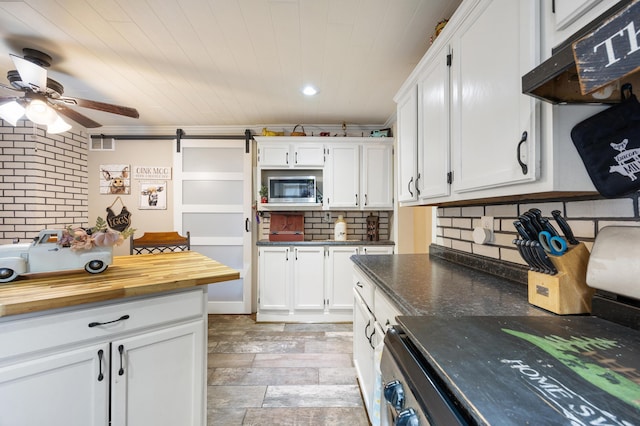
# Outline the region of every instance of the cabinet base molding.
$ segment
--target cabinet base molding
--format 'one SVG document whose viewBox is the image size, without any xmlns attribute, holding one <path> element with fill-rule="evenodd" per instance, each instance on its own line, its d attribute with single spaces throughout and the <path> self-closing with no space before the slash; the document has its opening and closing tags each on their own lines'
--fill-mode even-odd
<svg viewBox="0 0 640 426">
<path fill-rule="evenodd" d="M 274 322 L 297 323 L 351 323 L 353 319 L 353 312 L 343 313 L 312 313 L 314 314 L 296 313 L 291 314 L 285 313 L 268 313 L 258 312 L 256 315 L 256 322 Z"/>
</svg>

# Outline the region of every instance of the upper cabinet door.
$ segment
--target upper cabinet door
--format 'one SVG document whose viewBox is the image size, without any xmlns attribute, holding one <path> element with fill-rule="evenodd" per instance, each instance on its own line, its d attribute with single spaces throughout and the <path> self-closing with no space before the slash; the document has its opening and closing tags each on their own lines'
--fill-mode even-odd
<svg viewBox="0 0 640 426">
<path fill-rule="evenodd" d="M 299 144 L 293 146 L 293 167 L 320 167 L 324 166 L 324 145 L 320 144 Z"/>
<path fill-rule="evenodd" d="M 455 191 L 464 192 L 536 180 L 539 174 L 537 116 L 537 102 L 534 98 L 522 94 L 521 77 L 538 63 L 540 21 L 539 0 L 477 0 L 452 39 L 452 112 L 453 186 Z"/>
<path fill-rule="evenodd" d="M 392 144 L 363 144 L 362 151 L 362 169 L 361 188 L 360 195 L 361 199 L 360 206 L 363 209 L 393 209 L 393 184 L 392 173 L 393 165 Z"/>
<path fill-rule="evenodd" d="M 397 130 L 398 134 L 397 138 L 398 154 L 398 202 L 411 202 L 417 200 L 417 194 L 415 186 L 415 181 L 417 177 L 417 126 L 418 100 L 416 87 L 412 87 L 402 98 L 397 101 Z"/>
<path fill-rule="evenodd" d="M 449 109 L 450 101 L 450 68 L 448 64 L 449 52 L 449 46 L 447 45 L 434 55 L 432 60 L 424 70 L 418 83 L 418 176 L 416 184 L 417 194 L 420 200 L 426 200 L 430 198 L 449 195 L 450 187 L 448 180 L 450 168 L 450 113 Z"/>
<path fill-rule="evenodd" d="M 290 152 L 289 144 L 285 143 L 274 143 L 272 144 L 260 144 L 258 148 L 258 164 L 262 167 L 283 167 L 288 168 L 292 163 L 292 159 L 290 159 Z"/>
<path fill-rule="evenodd" d="M 324 184 L 324 189 L 325 205 L 329 208 L 359 208 L 361 203 L 359 191 L 360 160 L 359 151 L 359 144 L 346 144 L 332 144 L 328 149 L 327 167 L 325 171 L 326 178 Z"/>
</svg>

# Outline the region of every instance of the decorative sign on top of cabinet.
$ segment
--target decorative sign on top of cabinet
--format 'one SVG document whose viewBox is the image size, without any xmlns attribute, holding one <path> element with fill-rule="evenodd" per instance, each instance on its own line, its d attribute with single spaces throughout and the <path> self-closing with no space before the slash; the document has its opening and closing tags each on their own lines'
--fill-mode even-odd
<svg viewBox="0 0 640 426">
<path fill-rule="evenodd" d="M 256 137 L 258 144 L 258 172 L 259 186 L 265 185 L 269 176 L 302 173 L 306 171 L 317 176 L 317 189 L 322 195 L 322 205 L 310 205 L 267 204 L 259 203 L 258 208 L 262 210 L 312 209 L 375 210 L 393 210 L 393 138 L 385 137 L 350 137 L 338 138 L 316 137 Z"/>
<path fill-rule="evenodd" d="M 521 76 L 540 62 L 541 3 L 533 0 L 464 0 L 396 96 L 398 123 L 399 171 L 399 200 L 403 205 L 433 204 L 546 192 L 569 191 L 592 191 L 593 187 L 576 154 L 567 155 L 568 147 L 553 143 L 553 134 L 562 129 L 540 119 L 542 111 L 538 100 L 521 93 Z"/>
</svg>

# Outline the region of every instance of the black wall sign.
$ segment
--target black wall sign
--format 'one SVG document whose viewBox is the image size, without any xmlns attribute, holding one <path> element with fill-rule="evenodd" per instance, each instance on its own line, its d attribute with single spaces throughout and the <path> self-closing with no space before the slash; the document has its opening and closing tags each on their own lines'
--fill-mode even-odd
<svg viewBox="0 0 640 426">
<path fill-rule="evenodd" d="M 640 66 L 640 0 L 636 0 L 626 8 L 605 22 L 595 31 L 572 44 L 582 95 L 588 94 L 617 80 L 637 70 Z"/>
</svg>

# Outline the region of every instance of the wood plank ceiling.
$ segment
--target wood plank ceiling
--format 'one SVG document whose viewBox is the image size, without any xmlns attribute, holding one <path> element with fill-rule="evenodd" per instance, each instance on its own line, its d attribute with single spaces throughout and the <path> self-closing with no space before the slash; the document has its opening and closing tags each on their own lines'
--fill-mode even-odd
<svg viewBox="0 0 640 426">
<path fill-rule="evenodd" d="M 26 0 L 0 2 L 0 74 L 14 68 L 8 53 L 22 56 L 23 47 L 39 49 L 54 57 L 48 75 L 65 86 L 65 95 L 135 107 L 141 112 L 139 120 L 83 109 L 77 109 L 105 126 L 227 126 L 287 123 L 330 123 L 384 124 L 395 112 L 393 96 L 427 49 L 436 22 L 451 15 L 460 1 L 436 0 Z M 320 90 L 317 96 L 308 99 L 299 92 L 305 84 L 313 84 Z"/>
</svg>

